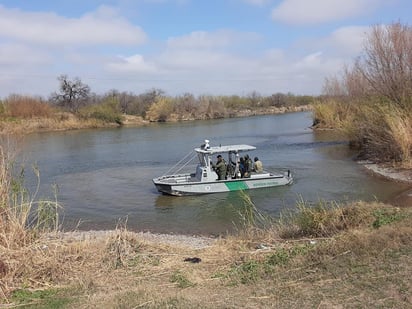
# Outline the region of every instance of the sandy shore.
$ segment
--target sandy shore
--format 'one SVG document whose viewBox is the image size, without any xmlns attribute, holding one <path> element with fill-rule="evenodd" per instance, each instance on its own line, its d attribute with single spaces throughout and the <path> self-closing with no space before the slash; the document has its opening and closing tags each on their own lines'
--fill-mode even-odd
<svg viewBox="0 0 412 309">
<path fill-rule="evenodd" d="M 358 162 L 361 164 L 368 170 L 372 172 L 377 175 L 381 176 L 387 179 L 394 181 L 407 183 L 412 184 L 412 170 L 402 169 L 396 169 L 373 163 L 365 162 Z"/>
<path fill-rule="evenodd" d="M 358 162 L 361 164 L 369 171 L 375 175 L 385 178 L 392 181 L 406 183 L 411 185 L 411 187 L 390 201 L 394 206 L 403 207 L 412 207 L 412 170 L 410 169 L 397 169 L 373 163 L 365 162 Z"/>
<path fill-rule="evenodd" d="M 147 232 L 137 232 L 127 231 L 127 233 L 131 234 L 135 237 L 143 241 L 152 242 L 178 247 L 185 247 L 191 249 L 202 249 L 210 246 L 216 242 L 216 238 L 192 235 L 168 234 L 162 234 Z M 124 231 L 116 230 L 92 230 L 88 231 L 76 231 L 52 233 L 48 235 L 48 239 L 62 240 L 67 242 L 88 241 L 103 241 L 115 236 L 120 233 L 124 233 Z"/>
</svg>

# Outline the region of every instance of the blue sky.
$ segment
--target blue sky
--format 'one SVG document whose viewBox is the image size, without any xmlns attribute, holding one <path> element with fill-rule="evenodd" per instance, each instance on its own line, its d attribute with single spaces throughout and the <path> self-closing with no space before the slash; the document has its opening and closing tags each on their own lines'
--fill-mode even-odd
<svg viewBox="0 0 412 309">
<path fill-rule="evenodd" d="M 78 77 L 96 93 L 102 94 L 112 89 L 137 93 L 141 93 L 153 88 L 160 88 L 170 95 L 189 93 L 197 95 L 247 95 L 254 91 L 266 96 L 278 92 L 300 94 L 320 94 L 325 77 L 337 75 L 361 53 L 364 38 L 372 25 L 400 22 L 411 25 L 412 2 L 408 0 L 133 0 L 70 0 L 52 1 L 0 0 L 0 99 L 12 94 L 37 95 L 46 97 L 58 88 L 57 76 L 65 73 L 71 78 Z"/>
</svg>

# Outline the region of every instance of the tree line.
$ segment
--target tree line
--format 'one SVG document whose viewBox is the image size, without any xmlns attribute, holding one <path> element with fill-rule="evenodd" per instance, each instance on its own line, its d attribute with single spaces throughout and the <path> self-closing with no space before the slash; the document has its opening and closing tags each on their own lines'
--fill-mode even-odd
<svg viewBox="0 0 412 309">
<path fill-rule="evenodd" d="M 26 96 L 12 95 L 2 101 L 0 109 L 0 115 L 19 116 L 19 112 L 22 117 L 47 116 L 50 112 L 50 108 L 56 108 L 60 111 L 69 112 L 84 118 L 96 118 L 108 122 L 122 123 L 122 115 L 134 115 L 150 121 L 160 121 L 195 119 L 209 119 L 229 117 L 233 117 L 244 111 L 254 112 L 266 109 L 292 108 L 312 104 L 316 98 L 312 96 L 277 93 L 265 97 L 255 91 L 245 96 L 234 95 L 228 96 L 218 96 L 204 95 L 196 96 L 190 93 L 174 96 L 168 96 L 163 90 L 154 88 L 138 94 L 113 89 L 101 95 L 93 93 L 90 87 L 78 77 L 70 78 L 65 74 L 58 77 L 59 85 L 58 90 L 52 93 L 48 99 L 38 98 L 31 98 Z"/>
</svg>

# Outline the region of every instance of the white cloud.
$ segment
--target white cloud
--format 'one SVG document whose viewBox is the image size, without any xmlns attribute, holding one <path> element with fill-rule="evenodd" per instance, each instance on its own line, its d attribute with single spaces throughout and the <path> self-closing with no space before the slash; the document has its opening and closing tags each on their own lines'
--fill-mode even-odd
<svg viewBox="0 0 412 309">
<path fill-rule="evenodd" d="M 106 69 L 109 71 L 116 73 L 156 73 L 157 71 L 155 64 L 147 62 L 142 55 L 137 54 L 127 57 L 121 56 L 115 57 L 117 58 L 108 63 Z"/>
<path fill-rule="evenodd" d="M 297 67 L 304 68 L 312 68 L 320 65 L 322 61 L 322 52 L 320 51 L 313 53 L 305 56 L 299 61 L 295 64 Z"/>
<path fill-rule="evenodd" d="M 347 27 L 342 27 L 336 30 L 331 34 L 330 38 L 331 44 L 333 44 L 340 49 L 344 49 L 347 53 L 351 53 L 352 55 L 356 55 L 360 53 L 363 48 L 363 44 L 365 39 L 368 32 L 370 32 L 370 27 L 356 26 L 349 26 Z"/>
<path fill-rule="evenodd" d="M 214 32 L 198 31 L 177 37 L 172 37 L 167 40 L 164 48 L 159 54 L 150 56 L 150 59 L 145 59 L 142 55 L 138 54 L 128 57 L 121 57 L 111 63 L 107 67 L 108 70 L 117 72 L 121 71 L 138 73 L 144 71 L 153 73 L 157 71 L 160 74 L 170 74 L 175 76 L 179 72 L 206 72 L 219 74 L 227 68 L 240 67 L 245 66 L 245 58 L 236 55 L 231 51 L 236 44 L 243 44 L 253 42 L 260 40 L 260 36 L 254 33 L 244 33 L 226 30 L 221 30 Z"/>
<path fill-rule="evenodd" d="M 368 32 L 370 31 L 370 27 L 364 26 L 346 26 L 338 28 L 324 37 L 302 39 L 295 43 L 295 48 L 309 50 L 321 50 L 326 55 L 330 57 L 331 55 L 349 60 L 353 60 L 355 57 L 359 56 L 363 49 L 364 45 L 364 41 Z"/>
<path fill-rule="evenodd" d="M 236 33 L 232 36 L 218 32 L 196 32 L 179 37 L 170 38 L 162 52 L 147 59 L 138 54 L 127 58 L 123 58 L 122 62 L 113 62 L 106 68 L 115 74 L 127 73 L 130 78 L 135 78 L 139 81 L 139 85 L 152 85 L 145 88 L 158 87 L 173 95 L 186 92 L 198 94 L 206 93 L 217 94 L 247 94 L 255 90 L 262 94 L 267 95 L 278 92 L 287 92 L 315 94 L 319 93 L 324 78 L 342 67 L 342 59 L 331 54 L 327 54 L 319 50 L 313 52 L 305 53 L 300 50 L 275 48 L 249 55 L 242 55 L 230 49 L 230 42 L 236 41 L 240 44 L 241 33 Z M 244 44 L 249 42 L 247 37 Z"/>
<path fill-rule="evenodd" d="M 110 7 L 106 6 L 101 6 L 95 11 L 84 15 L 79 18 L 69 18 L 58 15 L 54 13 L 38 12 L 26 12 L 16 9 L 9 9 L 0 5 L 0 38 L 30 43 L 53 45 L 55 46 L 62 45 L 66 46 L 113 44 L 120 44 L 127 45 L 140 44 L 144 42 L 147 37 L 141 28 L 132 24 L 120 16 L 117 11 Z"/>
<path fill-rule="evenodd" d="M 156 52 L 150 51 L 153 46 L 149 45 L 142 49 L 136 47 L 146 39 L 144 32 L 120 15 L 118 11 L 106 6 L 101 7 L 78 18 L 70 18 L 59 16 L 53 13 L 31 13 L 0 7 L 0 97 L 13 92 L 48 95 L 58 87 L 57 76 L 64 73 L 72 77 L 78 76 L 91 87 L 94 92 L 103 93 L 111 89 L 125 91 L 142 92 L 153 87 L 162 89 L 172 95 L 188 92 L 196 94 L 247 94 L 255 90 L 262 94 L 267 95 L 278 92 L 286 92 L 315 94 L 320 92 L 324 77 L 334 73 L 341 69 L 344 61 L 357 52 L 365 27 L 347 27 L 338 29 L 326 37 L 300 41 L 298 48 L 294 45 L 289 47 L 281 48 L 275 45 L 260 51 L 263 39 L 260 34 L 252 32 L 243 32 L 225 29 L 214 31 L 193 31 L 180 36 L 173 36 L 163 42 L 155 42 Z M 120 45 L 129 45 L 119 57 Z"/>
<path fill-rule="evenodd" d="M 329 22 L 340 20 L 370 13 L 371 10 L 373 10 L 384 2 L 383 0 L 309 0 L 283 0 L 282 3 L 272 10 L 272 18 L 276 21 L 291 24 L 313 24 Z"/>
<path fill-rule="evenodd" d="M 190 34 L 178 37 L 172 37 L 167 40 L 167 47 L 173 49 L 173 48 L 186 49 L 190 49 L 217 48 L 233 46 L 235 44 L 248 41 L 251 42 L 260 40 L 260 36 L 256 33 L 249 32 L 238 32 L 227 30 L 221 30 L 216 32 L 196 31 L 190 33 Z"/>
<path fill-rule="evenodd" d="M 50 64 L 51 60 L 52 60 L 48 53 L 42 50 L 37 49 L 26 46 L 21 44 L 9 43 L 0 43 L 0 64 L 3 70 L 8 66 L 14 68 L 23 64 L 26 66 L 29 65 L 39 65 Z"/>
</svg>

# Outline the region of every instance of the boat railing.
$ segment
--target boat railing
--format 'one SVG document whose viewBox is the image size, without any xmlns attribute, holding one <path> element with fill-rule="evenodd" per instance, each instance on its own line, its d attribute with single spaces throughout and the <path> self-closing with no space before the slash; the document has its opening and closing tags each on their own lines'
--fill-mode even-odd
<svg viewBox="0 0 412 309">
<path fill-rule="evenodd" d="M 193 174 L 179 174 L 177 175 L 165 175 L 157 178 L 158 181 L 166 183 L 182 183 L 191 181 L 194 176 Z"/>
<path fill-rule="evenodd" d="M 168 170 L 163 176 L 167 175 L 176 174 L 178 173 L 185 167 L 194 160 L 194 158 L 198 155 L 194 152 L 192 151 L 187 154 L 179 161 Z"/>
</svg>

